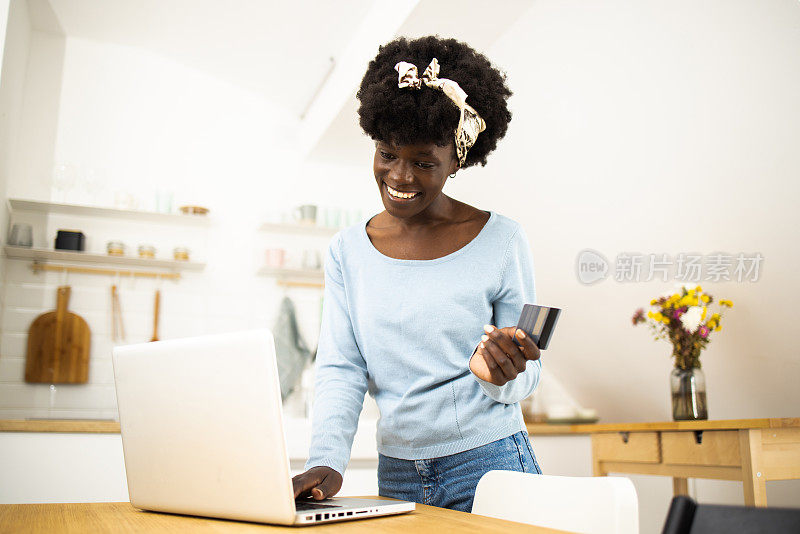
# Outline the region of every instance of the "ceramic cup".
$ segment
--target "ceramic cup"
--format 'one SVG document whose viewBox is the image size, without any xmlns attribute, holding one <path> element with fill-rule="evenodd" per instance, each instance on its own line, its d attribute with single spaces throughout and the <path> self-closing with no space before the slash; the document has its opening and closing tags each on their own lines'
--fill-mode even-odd
<svg viewBox="0 0 800 534">
<path fill-rule="evenodd" d="M 286 255 L 285 249 L 279 248 L 271 248 L 265 250 L 265 258 L 266 266 L 270 267 L 279 268 L 283 267 L 285 263 Z"/>
</svg>

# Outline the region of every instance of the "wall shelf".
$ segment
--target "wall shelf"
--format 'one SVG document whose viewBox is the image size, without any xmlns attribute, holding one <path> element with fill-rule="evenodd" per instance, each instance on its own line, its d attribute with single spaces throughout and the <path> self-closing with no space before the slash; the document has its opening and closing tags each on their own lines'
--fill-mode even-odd
<svg viewBox="0 0 800 534">
<path fill-rule="evenodd" d="M 320 235 L 318 236 L 332 236 L 341 229 L 337 228 L 330 228 L 311 224 L 285 223 L 263 223 L 259 228 L 260 231 L 265 232 L 291 234 Z"/>
<path fill-rule="evenodd" d="M 28 211 L 39 212 L 49 214 L 58 214 L 101 217 L 163 223 L 202 226 L 207 226 L 211 223 L 208 215 L 191 215 L 110 208 L 84 205 L 59 203 L 12 198 L 8 200 L 9 212 Z"/>
<path fill-rule="evenodd" d="M 290 279 L 322 282 L 324 279 L 324 271 L 320 269 L 300 269 L 278 268 L 263 266 L 257 272 L 258 275 L 275 277 L 281 279 Z"/>
<path fill-rule="evenodd" d="M 150 259 L 127 256 L 114 256 L 84 252 L 13 246 L 7 245 L 2 248 L 7 258 L 29 260 L 41 263 L 56 262 L 75 262 L 93 264 L 115 265 L 133 267 L 144 267 L 162 269 L 168 269 L 174 271 L 200 271 L 204 269 L 206 264 L 202 262 L 183 261 L 159 259 Z"/>
</svg>

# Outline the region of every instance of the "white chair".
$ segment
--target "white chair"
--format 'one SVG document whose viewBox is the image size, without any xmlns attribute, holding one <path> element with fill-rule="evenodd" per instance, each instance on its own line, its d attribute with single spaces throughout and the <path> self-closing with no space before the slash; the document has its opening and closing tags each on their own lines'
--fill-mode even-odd
<svg viewBox="0 0 800 534">
<path fill-rule="evenodd" d="M 634 486 L 630 479 L 622 477 L 572 477 L 554 476 L 508 471 L 489 471 L 481 478 L 477 486 L 472 513 L 539 526 L 583 533 L 639 534 L 638 503 Z"/>
</svg>

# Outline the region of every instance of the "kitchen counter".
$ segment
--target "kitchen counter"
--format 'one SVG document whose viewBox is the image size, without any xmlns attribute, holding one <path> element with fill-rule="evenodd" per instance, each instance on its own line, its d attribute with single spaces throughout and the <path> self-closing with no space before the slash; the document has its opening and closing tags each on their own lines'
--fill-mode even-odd
<svg viewBox="0 0 800 534">
<path fill-rule="evenodd" d="M 763 429 L 797 427 L 800 423 L 800 418 L 765 418 L 763 419 L 695 421 L 621 423 L 565 424 L 527 423 L 527 429 L 530 435 L 553 435 L 586 434 L 609 432 L 669 431 L 686 430 L 731 430 L 747 428 L 759 428 Z M 0 420 L 0 432 L 58 432 L 81 433 L 120 433 L 120 424 L 112 420 L 57 420 L 32 419 L 28 420 Z M 291 432 L 295 426 L 310 426 L 309 420 L 286 418 L 287 431 Z M 362 421 L 361 425 L 374 426 L 375 421 Z"/>
<path fill-rule="evenodd" d="M 73 420 L 27 419 L 25 420 L 0 420 L 0 432 L 56 432 L 79 433 L 120 433 L 120 423 L 113 420 Z"/>
<path fill-rule="evenodd" d="M 0 420 L 0 432 L 56 432 L 79 433 L 120 433 L 120 423 L 113 420 L 59 420 L 31 419 L 29 420 Z M 542 435 L 585 434 L 600 431 L 599 429 L 615 425 L 581 424 L 566 425 L 562 424 L 527 423 L 528 432 L 533 435 Z M 287 419 L 287 430 L 291 430 L 292 421 L 303 422 L 308 420 Z"/>
</svg>

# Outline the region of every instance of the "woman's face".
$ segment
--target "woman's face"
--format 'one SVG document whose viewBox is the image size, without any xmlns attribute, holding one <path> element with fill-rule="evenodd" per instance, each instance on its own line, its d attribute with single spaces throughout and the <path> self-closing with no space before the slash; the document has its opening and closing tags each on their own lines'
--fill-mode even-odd
<svg viewBox="0 0 800 534">
<path fill-rule="evenodd" d="M 439 196 L 448 176 L 457 170 L 457 164 L 453 142 L 443 148 L 434 143 L 397 146 L 387 142 L 377 142 L 374 158 L 374 173 L 384 206 L 389 214 L 403 218 L 411 217 L 427 209 Z M 397 191 L 404 198 L 398 198 Z"/>
</svg>

